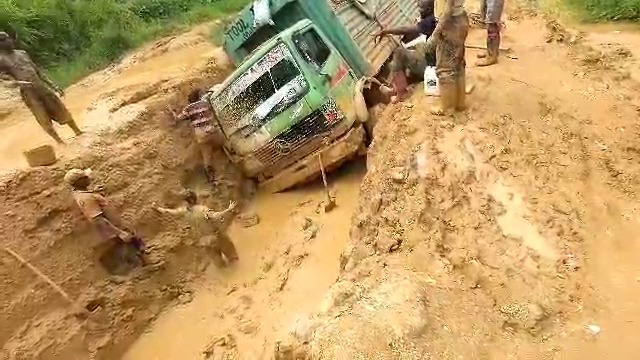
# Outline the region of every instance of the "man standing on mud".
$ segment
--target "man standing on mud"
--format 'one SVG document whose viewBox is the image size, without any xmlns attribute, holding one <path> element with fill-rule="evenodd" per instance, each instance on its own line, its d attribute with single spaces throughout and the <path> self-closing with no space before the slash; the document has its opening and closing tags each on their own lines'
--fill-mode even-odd
<svg viewBox="0 0 640 360">
<path fill-rule="evenodd" d="M 81 211 L 105 241 L 128 244 L 133 248 L 139 261 L 144 265 L 148 264 L 145 254 L 145 246 L 142 240 L 131 231 L 126 228 L 119 215 L 115 210 L 103 196 L 88 189 L 91 183 L 88 170 L 73 169 L 68 171 L 64 177 L 64 181 L 72 188 L 74 198 Z"/>
<path fill-rule="evenodd" d="M 436 48 L 436 73 L 439 81 L 440 105 L 433 108 L 431 112 L 436 115 L 446 115 L 458 111 L 463 111 L 466 107 L 466 76 L 465 43 L 468 34 L 469 22 L 465 8 L 465 0 L 446 0 L 446 7 L 433 34 L 427 41 L 427 48 Z"/>
<path fill-rule="evenodd" d="M 481 59 L 475 64 L 480 67 L 489 66 L 498 63 L 499 50 L 501 39 L 500 30 L 501 32 L 501 18 L 504 7 L 504 0 L 482 0 L 481 9 L 481 15 L 483 18 L 487 27 L 487 52 L 477 55 Z"/>
<path fill-rule="evenodd" d="M 226 228 L 233 215 L 236 208 L 236 203 L 232 201 L 226 210 L 220 212 L 216 212 L 205 206 L 199 205 L 196 193 L 191 190 L 185 190 L 181 192 L 181 197 L 185 202 L 185 206 L 175 209 L 169 209 L 156 206 L 156 210 L 161 213 L 184 217 L 189 223 L 192 229 L 199 238 L 198 244 L 208 249 L 216 266 L 223 267 L 226 265 L 222 256 L 224 255 L 229 264 L 236 262 L 238 259 L 237 251 L 233 243 L 226 234 Z"/>
<path fill-rule="evenodd" d="M 178 121 L 188 121 L 193 129 L 197 144 L 202 154 L 203 161 L 208 178 L 211 183 L 216 183 L 213 161 L 214 151 L 221 147 L 221 133 L 214 124 L 213 113 L 211 106 L 206 98 L 206 94 L 201 88 L 196 88 L 189 93 L 188 97 L 189 105 L 186 106 L 180 114 L 176 116 Z"/>
<path fill-rule="evenodd" d="M 407 72 L 410 78 L 422 80 L 427 66 L 434 66 L 436 62 L 434 50 L 429 51 L 425 43 L 418 43 L 414 49 L 409 49 L 402 46 L 397 47 L 393 54 L 392 67 L 392 80 L 395 93 L 395 101 L 402 101 L 406 97 L 408 83 Z M 414 39 L 423 34 L 428 38 L 430 38 L 436 27 L 437 21 L 434 14 L 434 0 L 422 0 L 419 6 L 420 14 L 420 18 L 416 25 L 392 29 L 385 29 L 374 35 L 376 39 L 388 35 L 400 35 L 407 39 Z"/>
<path fill-rule="evenodd" d="M 0 31 L 0 74 L 5 74 L 14 79 L 16 83 L 20 88 L 20 93 L 24 102 L 33 114 L 41 127 L 58 143 L 64 143 L 54 128 L 52 121 L 69 126 L 77 136 L 83 132 L 78 128 L 70 113 L 56 93 L 63 95 L 63 91 L 50 80 L 31 60 L 28 54 L 24 51 L 15 49 L 14 40 L 5 32 Z"/>
</svg>

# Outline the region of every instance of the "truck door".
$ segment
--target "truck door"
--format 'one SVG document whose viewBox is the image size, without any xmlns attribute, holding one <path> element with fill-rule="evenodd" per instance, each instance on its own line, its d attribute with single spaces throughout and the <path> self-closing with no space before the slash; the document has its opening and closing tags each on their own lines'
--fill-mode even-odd
<svg viewBox="0 0 640 360">
<path fill-rule="evenodd" d="M 348 112 L 351 110 L 353 103 L 353 90 L 355 83 L 355 75 L 348 64 L 334 47 L 313 27 L 309 27 L 302 30 L 293 36 L 294 43 L 303 58 L 314 74 L 315 84 L 322 93 L 325 93 L 335 100 L 338 105 L 343 111 Z"/>
</svg>

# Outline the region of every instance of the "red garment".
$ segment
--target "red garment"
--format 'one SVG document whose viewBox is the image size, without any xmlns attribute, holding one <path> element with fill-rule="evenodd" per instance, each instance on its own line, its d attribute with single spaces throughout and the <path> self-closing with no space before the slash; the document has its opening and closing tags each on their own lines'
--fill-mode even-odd
<svg viewBox="0 0 640 360">
<path fill-rule="evenodd" d="M 181 121 L 189 121 L 194 130 L 197 140 L 204 139 L 209 135 L 213 134 L 215 129 L 212 120 L 213 116 L 213 112 L 210 105 L 207 100 L 203 99 L 202 100 L 192 103 L 185 107 L 181 114 L 177 117 Z"/>
</svg>

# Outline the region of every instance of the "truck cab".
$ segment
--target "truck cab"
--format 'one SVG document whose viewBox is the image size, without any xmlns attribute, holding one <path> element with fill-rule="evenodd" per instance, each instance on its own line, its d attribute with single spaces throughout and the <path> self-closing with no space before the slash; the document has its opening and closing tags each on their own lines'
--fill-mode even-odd
<svg viewBox="0 0 640 360">
<path fill-rule="evenodd" d="M 284 190 L 318 175 L 322 167 L 330 169 L 366 150 L 364 124 L 369 116 L 362 93 L 362 87 L 365 79 L 378 73 L 391 56 L 396 44 L 387 38 L 377 44 L 371 36 L 382 28 L 381 21 L 386 21 L 388 26 L 402 26 L 414 21 L 418 6 L 414 0 L 391 0 L 334 2 L 330 0 L 258 0 L 268 6 L 273 20 L 268 25 L 256 23 L 255 2 L 247 6 L 225 32 L 224 50 L 238 67 L 226 80 L 207 96 L 213 110 L 214 120 L 224 133 L 224 148 L 231 161 L 240 166 L 246 176 L 257 179 L 262 187 L 274 192 Z"/>
<path fill-rule="evenodd" d="M 225 148 L 232 161 L 240 166 L 247 176 L 257 178 L 261 183 L 275 191 L 281 190 L 307 179 L 320 170 L 316 153 L 308 164 L 302 163 L 290 168 L 302 159 L 320 150 L 321 160 L 329 167 L 340 160 L 331 155 L 334 141 L 352 146 L 337 146 L 346 150 L 345 158 L 354 155 L 364 142 L 364 132 L 360 125 L 353 129 L 356 118 L 353 91 L 356 79 L 353 71 L 339 53 L 319 30 L 308 20 L 302 20 L 269 40 L 250 55 L 222 85 L 216 95 L 212 95 L 210 99 L 216 118 L 227 140 Z"/>
</svg>

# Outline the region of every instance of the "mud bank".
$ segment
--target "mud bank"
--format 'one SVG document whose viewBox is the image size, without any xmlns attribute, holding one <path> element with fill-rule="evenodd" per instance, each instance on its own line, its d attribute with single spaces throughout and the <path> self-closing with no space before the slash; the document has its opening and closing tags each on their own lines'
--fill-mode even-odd
<svg viewBox="0 0 640 360">
<path fill-rule="evenodd" d="M 189 70 L 178 78 L 153 80 L 122 86 L 94 100 L 87 111 L 92 116 L 109 119 L 111 123 L 92 127 L 90 118 L 81 120 L 90 131 L 64 149 L 61 160 L 51 167 L 11 171 L 3 176 L 0 189 L 3 234 L 1 244 L 17 252 L 60 285 L 83 305 L 98 308 L 86 321 L 74 318 L 68 305 L 46 284 L 3 252 L 0 256 L 0 342 L 3 359 L 95 358 L 118 359 L 146 327 L 164 308 L 190 294 L 190 282 L 207 267 L 208 258 L 192 247 L 181 245 L 193 235 L 184 224 L 156 214 L 151 208 L 154 202 L 170 205 L 177 203 L 176 192 L 185 185 L 200 190 L 203 201 L 213 208 L 224 208 L 231 199 L 241 199 L 240 175 L 230 166 L 222 176 L 227 184 L 208 191 L 200 165 L 201 156 L 194 146 L 189 126 L 176 126 L 167 112 L 167 106 L 178 108 L 185 105 L 187 93 L 195 86 L 210 86 L 221 81 L 230 70 L 227 65 L 213 59 Z M 124 277 L 109 276 L 97 263 L 97 238 L 77 208 L 62 180 L 65 171 L 73 167 L 92 168 L 96 185 L 122 212 L 125 222 L 138 232 L 147 243 L 157 264 L 146 269 L 138 269 Z M 218 161 L 227 164 L 222 156 Z"/>
<path fill-rule="evenodd" d="M 634 286 L 629 283 L 612 287 L 608 276 L 625 279 L 638 268 L 633 262 L 620 263 L 620 267 L 607 267 L 610 255 L 623 260 L 610 242 L 636 250 L 623 234 L 611 232 L 625 218 L 623 229 L 636 228 L 637 158 L 629 142 L 637 137 L 637 83 L 630 77 L 621 78 L 635 62 L 623 44 L 608 44 L 602 52 L 603 45 L 577 40 L 556 22 L 529 16 L 509 22 L 504 44 L 513 48 L 511 61 L 506 58 L 497 66 L 487 69 L 471 68 L 467 73 L 477 90 L 469 97 L 470 111 L 442 119 L 429 114 L 431 100 L 416 92 L 407 104 L 390 106 L 381 113 L 367 161 L 368 170 L 361 189 L 360 205 L 354 215 L 349 248 L 342 254 L 342 274 L 316 311 L 294 323 L 291 336 L 276 345 L 276 359 L 390 358 L 597 358 L 615 353 L 623 357 L 631 355 L 636 346 L 621 344 L 637 316 L 621 289 Z M 595 333 L 593 325 L 612 324 L 611 335 Z M 482 43 L 484 32 L 472 31 L 468 43 Z M 604 309 L 622 309 L 627 323 L 620 316 Z M 606 294 L 613 289 L 620 298 L 616 301 Z"/>
</svg>

